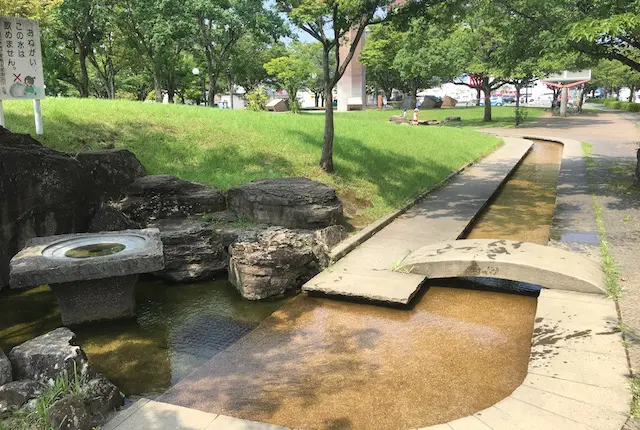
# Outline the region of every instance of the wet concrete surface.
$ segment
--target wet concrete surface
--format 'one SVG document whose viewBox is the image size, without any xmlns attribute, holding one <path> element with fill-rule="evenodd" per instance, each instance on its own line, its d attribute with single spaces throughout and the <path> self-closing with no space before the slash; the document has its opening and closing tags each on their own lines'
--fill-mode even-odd
<svg viewBox="0 0 640 430">
<path fill-rule="evenodd" d="M 113 382 L 127 395 L 153 397 L 161 393 L 199 366 L 252 330 L 265 318 L 290 299 L 256 302 L 245 301 L 227 281 L 208 282 L 185 285 L 174 285 L 146 279 L 136 285 L 137 318 L 115 322 L 98 323 L 71 327 L 93 366 Z M 13 347 L 27 340 L 62 326 L 58 305 L 50 289 L 45 286 L 25 291 L 14 291 L 0 296 L 0 347 L 7 352 Z"/>
<path fill-rule="evenodd" d="M 257 329 L 201 367 L 157 400 L 202 410 L 297 428 L 318 429 L 332 428 L 385 429 L 420 427 L 459 418 L 490 406 L 510 394 L 526 375 L 535 308 L 535 298 L 520 295 L 432 286 L 419 299 L 412 310 L 408 311 L 301 296 L 276 312 Z"/>
</svg>

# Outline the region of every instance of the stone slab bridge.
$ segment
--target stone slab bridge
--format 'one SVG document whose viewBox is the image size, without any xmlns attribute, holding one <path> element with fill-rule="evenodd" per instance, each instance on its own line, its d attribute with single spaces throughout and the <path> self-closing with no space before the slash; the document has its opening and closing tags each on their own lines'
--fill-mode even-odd
<svg viewBox="0 0 640 430">
<path fill-rule="evenodd" d="M 417 249 L 408 255 L 401 263 L 397 271 L 403 273 L 419 274 L 431 278 L 470 277 L 490 277 L 545 286 L 547 288 L 585 293 L 600 294 L 604 292 L 604 274 L 600 265 L 596 262 L 582 255 L 564 250 L 531 243 L 489 239 L 471 239 L 440 242 Z"/>
</svg>

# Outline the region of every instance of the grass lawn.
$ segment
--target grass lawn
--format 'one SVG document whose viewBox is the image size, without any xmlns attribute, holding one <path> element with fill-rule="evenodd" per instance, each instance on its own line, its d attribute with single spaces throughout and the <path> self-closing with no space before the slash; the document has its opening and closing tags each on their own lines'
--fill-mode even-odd
<svg viewBox="0 0 640 430">
<path fill-rule="evenodd" d="M 151 174 L 167 173 L 186 179 L 214 185 L 223 189 L 259 178 L 290 176 L 304 176 L 327 183 L 337 189 L 345 204 L 345 211 L 355 225 L 361 226 L 395 209 L 464 164 L 492 150 L 500 143 L 499 139 L 473 131 L 465 126 L 478 125 L 483 108 L 440 109 L 421 113 L 422 119 L 462 116 L 462 127 L 414 127 L 391 124 L 387 121 L 392 111 L 367 111 L 336 114 L 334 152 L 335 174 L 329 176 L 317 167 L 323 138 L 323 115 L 315 113 L 297 114 L 222 110 L 191 106 L 119 101 L 48 98 L 42 102 L 45 135 L 38 137 L 43 144 L 56 149 L 71 152 L 103 148 L 110 145 L 127 148 L 134 152 Z M 34 133 L 32 102 L 10 101 L 4 104 L 7 127 L 14 132 Z M 513 108 L 496 108 L 493 112 L 498 124 L 511 122 Z"/>
</svg>

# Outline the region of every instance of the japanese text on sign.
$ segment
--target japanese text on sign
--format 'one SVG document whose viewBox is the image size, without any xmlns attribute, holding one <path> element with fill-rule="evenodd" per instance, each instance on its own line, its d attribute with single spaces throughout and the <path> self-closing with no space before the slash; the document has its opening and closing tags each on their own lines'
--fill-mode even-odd
<svg viewBox="0 0 640 430">
<path fill-rule="evenodd" d="M 41 99 L 45 97 L 41 50 L 38 22 L 22 18 L 1 16 L 0 21 L 0 100 L 19 99 Z"/>
</svg>

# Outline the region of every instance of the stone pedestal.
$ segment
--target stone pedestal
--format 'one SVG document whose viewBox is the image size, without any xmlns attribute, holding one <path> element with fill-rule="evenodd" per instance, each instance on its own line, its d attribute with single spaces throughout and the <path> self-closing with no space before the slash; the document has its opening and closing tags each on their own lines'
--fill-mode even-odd
<svg viewBox="0 0 640 430">
<path fill-rule="evenodd" d="M 364 46 L 365 35 L 363 34 L 358 44 L 351 61 L 347 66 L 343 75 L 337 84 L 337 111 L 359 110 L 366 108 L 366 83 L 365 68 L 359 61 L 359 56 Z M 348 54 L 350 47 L 350 43 L 339 45 L 341 62 L 345 59 Z M 351 41 L 357 32 L 357 29 L 351 29 L 348 34 L 347 38 Z"/>
<path fill-rule="evenodd" d="M 135 286 L 139 275 L 131 275 L 56 284 L 51 284 L 50 287 L 56 297 L 60 308 L 63 325 L 71 325 L 94 321 L 111 320 L 135 316 Z"/>
</svg>

